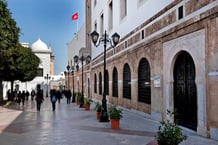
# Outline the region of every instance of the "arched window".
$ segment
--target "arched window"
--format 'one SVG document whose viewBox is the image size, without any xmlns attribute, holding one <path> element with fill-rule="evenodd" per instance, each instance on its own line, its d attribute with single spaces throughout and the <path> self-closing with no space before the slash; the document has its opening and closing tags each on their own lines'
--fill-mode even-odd
<svg viewBox="0 0 218 145">
<path fill-rule="evenodd" d="M 116 67 L 114 67 L 113 72 L 113 81 L 112 88 L 113 90 L 112 89 L 113 95 L 113 97 L 118 97 L 118 73 Z"/>
<path fill-rule="evenodd" d="M 78 79 L 77 83 L 77 87 L 79 93 L 80 91 L 80 84 Z"/>
<path fill-rule="evenodd" d="M 97 77 L 95 73 L 94 78 L 94 93 L 97 93 Z"/>
<path fill-rule="evenodd" d="M 88 78 L 88 99 L 90 96 L 90 78 Z"/>
<path fill-rule="evenodd" d="M 123 97 L 129 99 L 131 99 L 131 73 L 129 65 L 127 63 L 124 65 L 123 76 Z"/>
<path fill-rule="evenodd" d="M 139 64 L 138 73 L 138 101 L 141 102 L 149 104 L 151 104 L 151 89 L 150 72 L 150 66 L 146 58 L 142 58 Z"/>
<path fill-rule="evenodd" d="M 99 94 L 102 95 L 102 75 L 100 71 L 99 76 Z"/>
<path fill-rule="evenodd" d="M 105 73 L 105 77 L 106 81 L 105 79 L 106 85 L 105 91 L 106 95 L 109 95 L 109 76 L 108 71 L 107 69 Z"/>
</svg>

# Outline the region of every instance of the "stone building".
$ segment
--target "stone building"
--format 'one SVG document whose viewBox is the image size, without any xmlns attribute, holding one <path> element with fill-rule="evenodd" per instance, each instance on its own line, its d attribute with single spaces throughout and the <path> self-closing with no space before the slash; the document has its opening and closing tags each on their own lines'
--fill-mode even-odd
<svg viewBox="0 0 218 145">
<path fill-rule="evenodd" d="M 66 89 L 70 89 L 72 93 L 76 93 L 78 92 L 82 93 L 82 83 L 83 85 L 83 92 L 85 97 L 90 97 L 91 91 L 91 85 L 90 80 L 91 82 L 90 67 L 90 63 L 87 63 L 85 59 L 83 62 L 83 72 L 82 69 L 82 64 L 81 59 L 80 59 L 82 55 L 86 60 L 87 56 L 91 56 L 91 40 L 89 34 L 91 30 L 91 0 L 86 0 L 85 7 L 85 22 L 77 33 L 73 38 L 67 45 L 68 53 L 68 60 L 69 72 L 67 68 L 66 69 L 65 74 L 66 78 L 66 82 L 65 83 Z M 76 63 L 74 60 L 74 56 L 78 56 L 80 60 Z M 78 65 L 78 70 L 77 68 Z"/>
<path fill-rule="evenodd" d="M 89 51 L 86 47 L 86 39 L 85 34 L 86 28 L 84 23 L 81 28 L 74 37 L 68 44 L 67 46 L 68 48 L 68 66 L 66 66 L 65 77 L 66 75 L 66 84 L 65 82 L 66 89 L 70 89 L 73 92 L 81 92 L 82 86 L 82 74 L 83 74 L 84 82 L 86 82 L 86 79 L 87 75 L 85 71 L 84 73 L 84 75 L 81 69 L 82 67 L 82 63 L 80 58 L 83 56 L 85 57 L 89 55 L 90 55 L 90 49 Z M 78 62 L 75 62 L 74 59 L 75 56 L 78 56 L 79 58 Z M 83 65 L 85 69 L 86 65 L 86 64 L 84 60 Z M 86 90 L 84 90 L 85 96 L 86 94 Z M 67 68 L 69 65 L 69 71 Z"/>
<path fill-rule="evenodd" d="M 179 120 L 179 125 L 197 132 L 200 135 L 218 139 L 218 118 L 217 114 L 218 106 L 218 46 L 218 0 L 165 0 L 164 2 L 160 0 L 122 0 L 118 1 L 114 0 L 102 1 L 93 0 L 91 3 L 91 31 L 95 30 L 99 32 L 101 36 L 106 31 L 110 37 L 115 31 L 122 37 L 116 48 L 107 47 L 106 60 L 106 67 L 107 71 L 106 76 L 106 93 L 108 102 L 141 112 L 144 112 L 148 118 L 160 121 L 167 118 L 166 111 L 168 110 L 177 111 L 178 115 L 173 119 Z M 91 95 L 93 98 L 102 99 L 103 81 L 103 45 L 97 48 L 92 45 L 91 51 L 92 57 L 92 61 L 90 65 L 91 81 Z"/>
</svg>

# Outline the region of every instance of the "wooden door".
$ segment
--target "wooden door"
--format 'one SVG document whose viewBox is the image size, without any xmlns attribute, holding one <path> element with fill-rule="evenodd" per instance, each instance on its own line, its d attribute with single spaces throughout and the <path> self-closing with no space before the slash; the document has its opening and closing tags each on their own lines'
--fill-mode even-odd
<svg viewBox="0 0 218 145">
<path fill-rule="evenodd" d="M 197 97 L 195 79 L 195 66 L 192 58 L 187 52 L 183 51 L 179 55 L 176 60 L 174 67 L 174 108 L 177 114 L 176 116 L 175 114 L 175 120 L 178 121 L 178 124 L 196 131 L 197 127 Z"/>
</svg>

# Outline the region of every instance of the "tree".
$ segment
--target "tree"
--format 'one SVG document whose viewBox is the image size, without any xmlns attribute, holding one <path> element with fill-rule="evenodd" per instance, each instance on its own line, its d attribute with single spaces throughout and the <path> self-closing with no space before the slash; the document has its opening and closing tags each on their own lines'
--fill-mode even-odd
<svg viewBox="0 0 218 145">
<path fill-rule="evenodd" d="M 0 67 L 0 71 L 3 73 L 0 73 L 0 77 L 1 77 L 3 81 L 10 81 L 11 83 L 11 90 L 13 93 L 13 87 L 14 81 L 18 80 L 22 82 L 30 81 L 34 79 L 37 74 L 37 69 L 39 65 L 40 61 L 40 59 L 34 54 L 30 48 L 23 47 L 21 44 L 17 43 L 16 48 L 9 48 L 8 50 L 3 53 L 2 52 L 4 60 L 0 62 L 5 66 L 1 68 Z"/>
<path fill-rule="evenodd" d="M 0 0 L 0 37 L 0 49 L 6 49 L 12 46 L 15 46 L 17 43 L 19 39 L 19 33 L 20 29 L 16 26 L 16 21 L 13 19 L 9 10 L 7 7 L 7 4 L 5 0 Z"/>
<path fill-rule="evenodd" d="M 40 63 L 40 59 L 34 54 L 30 48 L 26 48 L 22 46 L 21 45 L 18 49 L 19 57 L 17 58 L 15 63 L 17 67 L 17 72 L 18 80 L 20 80 L 22 82 L 30 81 L 34 79 L 35 78 L 37 74 L 37 70 Z"/>
<path fill-rule="evenodd" d="M 7 4 L 5 0 L 0 0 L 0 57 L 1 61 L 6 59 L 3 57 L 9 53 L 6 53 L 6 52 L 8 48 L 15 47 L 18 42 L 19 38 L 19 33 L 20 29 L 16 26 L 16 22 L 11 16 L 11 14 L 8 8 L 7 9 Z M 3 100 L 3 90 L 2 83 L 3 77 L 2 77 L 4 73 L 1 71 L 4 66 L 4 62 L 2 63 L 0 63 L 0 104 L 2 104 Z"/>
</svg>

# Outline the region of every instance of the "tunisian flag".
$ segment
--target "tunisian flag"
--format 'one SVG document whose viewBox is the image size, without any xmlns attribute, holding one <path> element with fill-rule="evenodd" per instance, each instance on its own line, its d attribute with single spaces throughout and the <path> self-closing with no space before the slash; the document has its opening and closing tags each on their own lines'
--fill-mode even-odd
<svg viewBox="0 0 218 145">
<path fill-rule="evenodd" d="M 78 20 L 78 12 L 76 12 L 76 13 L 72 15 L 72 20 Z"/>
</svg>

